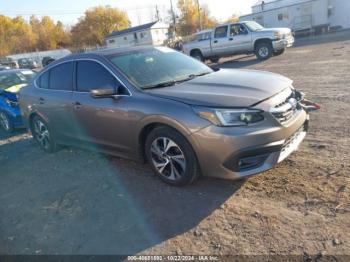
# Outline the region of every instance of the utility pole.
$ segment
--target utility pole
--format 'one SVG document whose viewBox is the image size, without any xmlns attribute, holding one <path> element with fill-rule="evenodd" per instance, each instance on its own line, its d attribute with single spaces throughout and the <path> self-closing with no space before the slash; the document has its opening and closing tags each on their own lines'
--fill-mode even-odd
<svg viewBox="0 0 350 262">
<path fill-rule="evenodd" d="M 200 10 L 201 12 L 200 7 L 199 0 L 197 0 L 198 15 L 199 25 L 200 30 L 202 30 L 202 25 L 201 14 Z"/>
<path fill-rule="evenodd" d="M 176 34 L 176 18 L 173 6 L 172 0 L 170 0 L 171 10 L 173 26 L 174 31 L 173 36 L 174 38 Z"/>
<path fill-rule="evenodd" d="M 158 7 L 156 4 L 156 16 L 158 22 L 160 20 Z"/>
</svg>

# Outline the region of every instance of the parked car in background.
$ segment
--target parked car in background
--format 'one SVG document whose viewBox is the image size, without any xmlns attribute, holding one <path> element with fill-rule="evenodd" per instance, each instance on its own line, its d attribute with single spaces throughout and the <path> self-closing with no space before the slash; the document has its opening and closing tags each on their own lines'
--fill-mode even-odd
<svg viewBox="0 0 350 262">
<path fill-rule="evenodd" d="M 0 71 L 0 127 L 7 132 L 12 132 L 16 128 L 23 127 L 23 124 L 20 110 L 18 102 L 18 93 L 21 88 L 26 85 L 34 79 L 36 73 L 31 70 L 15 69 Z"/>
<path fill-rule="evenodd" d="M 306 105 L 303 94 L 295 90 L 290 79 L 273 73 L 256 71 L 223 69 L 215 71 L 198 61 L 174 50 L 164 47 L 132 47 L 72 55 L 53 62 L 39 73 L 34 82 L 21 90 L 20 101 L 23 117 L 34 138 L 45 152 L 54 152 L 59 144 L 76 145 L 123 157 L 148 161 L 158 176 L 164 181 L 172 185 L 184 185 L 195 181 L 201 174 L 209 176 L 234 179 L 245 177 L 268 170 L 283 160 L 297 148 L 304 138 L 308 129 L 309 118 L 308 111 L 313 105 Z"/>
<path fill-rule="evenodd" d="M 184 44 L 183 48 L 183 52 L 201 61 L 208 59 L 216 63 L 221 57 L 230 56 L 237 54 L 244 54 L 255 53 L 255 54 L 259 60 L 265 60 L 274 55 L 281 55 L 287 47 L 291 47 L 295 41 L 290 28 L 265 28 L 253 21 L 245 21 L 247 22 L 231 23 L 218 26 L 212 30 L 207 30 L 197 33 L 194 41 Z"/>
<path fill-rule="evenodd" d="M 0 71 L 11 69 L 11 67 L 7 66 L 0 65 Z"/>
<path fill-rule="evenodd" d="M 51 62 L 55 61 L 55 59 L 49 56 L 45 56 L 44 58 L 43 56 L 42 62 L 42 66 L 44 67 L 51 63 Z"/>
<path fill-rule="evenodd" d="M 17 61 L 14 60 L 10 58 L 5 57 L 1 57 L 0 60 L 0 66 L 7 67 L 9 67 L 11 69 L 15 69 L 19 68 Z"/>
<path fill-rule="evenodd" d="M 18 62 L 19 68 L 26 69 L 34 69 L 38 67 L 38 63 L 35 60 L 27 58 L 20 58 L 22 59 L 18 59 Z"/>
</svg>

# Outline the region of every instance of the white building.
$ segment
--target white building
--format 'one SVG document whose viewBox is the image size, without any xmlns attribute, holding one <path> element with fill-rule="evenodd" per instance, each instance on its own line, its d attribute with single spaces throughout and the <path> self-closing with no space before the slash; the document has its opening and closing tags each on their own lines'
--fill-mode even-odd
<svg viewBox="0 0 350 262">
<path fill-rule="evenodd" d="M 310 30 L 312 29 L 317 31 L 321 31 L 331 29 L 343 29 L 350 28 L 350 0 L 267 0 L 263 1 L 261 0 L 252 7 L 252 14 L 246 15 L 240 17 L 240 21 L 249 20 L 253 20 L 266 27 L 289 27 L 295 31 Z"/>
<path fill-rule="evenodd" d="M 157 21 L 154 22 L 138 26 L 119 31 L 115 31 L 105 37 L 105 42 L 106 40 L 107 47 L 121 47 L 125 46 L 146 45 L 163 45 L 164 41 L 168 39 L 168 26 Z"/>
</svg>

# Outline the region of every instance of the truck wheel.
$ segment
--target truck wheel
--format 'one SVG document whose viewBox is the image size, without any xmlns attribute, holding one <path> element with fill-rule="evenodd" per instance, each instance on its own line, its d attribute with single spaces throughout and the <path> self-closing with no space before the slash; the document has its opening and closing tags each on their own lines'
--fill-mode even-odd
<svg viewBox="0 0 350 262">
<path fill-rule="evenodd" d="M 218 63 L 218 62 L 220 58 L 218 57 L 214 57 L 210 58 L 210 61 L 213 63 Z"/>
<path fill-rule="evenodd" d="M 282 50 L 279 50 L 275 52 L 274 51 L 274 56 L 278 56 L 281 55 L 285 52 L 285 49 L 280 49 Z"/>
<path fill-rule="evenodd" d="M 191 58 L 192 57 L 202 62 L 204 62 L 204 58 L 201 52 L 197 50 L 195 52 L 194 50 L 191 54 Z"/>
<path fill-rule="evenodd" d="M 273 54 L 273 49 L 271 43 L 267 42 L 262 42 L 256 45 L 255 53 L 258 59 L 261 60 L 266 60 L 270 58 Z"/>
</svg>

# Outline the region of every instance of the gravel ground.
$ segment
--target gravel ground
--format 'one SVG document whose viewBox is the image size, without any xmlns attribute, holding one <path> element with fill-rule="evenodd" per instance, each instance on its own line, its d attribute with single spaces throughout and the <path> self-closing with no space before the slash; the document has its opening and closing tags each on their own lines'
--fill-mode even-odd
<svg viewBox="0 0 350 262">
<path fill-rule="evenodd" d="M 245 57 L 223 60 L 219 67 L 232 68 L 246 68 L 271 71 L 282 74 L 295 80 L 294 86 L 306 92 L 308 97 L 322 105 L 322 110 L 312 114 L 310 132 L 299 150 L 274 169 L 244 181 L 231 181 L 203 178 L 194 185 L 182 188 L 174 188 L 161 183 L 146 165 L 72 148 L 65 148 L 54 154 L 46 154 L 41 151 L 28 134 L 20 131 L 9 137 L 0 132 L 0 254 L 154 254 L 279 255 L 323 256 L 327 255 L 350 255 L 350 153 L 350 113 L 350 32 L 344 32 L 325 38 L 299 41 L 296 47 L 289 49 L 286 54 L 263 62 L 256 61 L 254 57 Z"/>
</svg>

